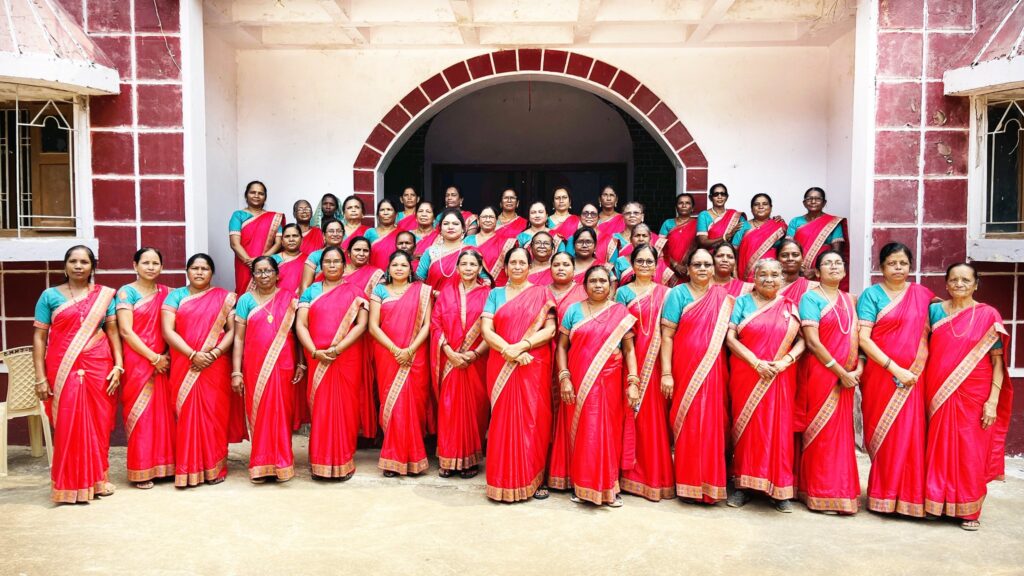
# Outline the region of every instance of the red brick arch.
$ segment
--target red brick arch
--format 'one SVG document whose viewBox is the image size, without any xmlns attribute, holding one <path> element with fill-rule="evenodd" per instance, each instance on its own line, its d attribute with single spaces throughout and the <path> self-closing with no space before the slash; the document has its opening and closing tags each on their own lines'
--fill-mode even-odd
<svg viewBox="0 0 1024 576">
<path fill-rule="evenodd" d="M 374 205 L 383 172 L 393 155 L 422 122 L 459 97 L 493 84 L 497 78 L 508 77 L 511 82 L 522 76 L 559 81 L 584 89 L 614 102 L 642 123 L 683 171 L 680 187 L 697 195 L 705 195 L 707 187 L 707 159 L 690 133 L 667 104 L 632 75 L 600 60 L 573 52 L 545 49 L 516 49 L 487 53 L 453 64 L 415 87 L 383 117 L 370 133 L 355 160 L 353 177 L 354 191 L 369 206 Z M 698 196 L 697 204 L 704 207 L 705 197 Z"/>
</svg>

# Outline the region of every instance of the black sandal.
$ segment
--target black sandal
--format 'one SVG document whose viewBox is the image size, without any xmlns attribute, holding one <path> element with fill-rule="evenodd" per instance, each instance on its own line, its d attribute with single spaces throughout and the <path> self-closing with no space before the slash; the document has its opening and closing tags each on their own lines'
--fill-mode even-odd
<svg viewBox="0 0 1024 576">
<path fill-rule="evenodd" d="M 453 472 L 452 470 L 447 469 L 443 468 L 439 468 L 438 473 L 439 477 L 444 478 L 448 478 L 452 476 Z"/>
<path fill-rule="evenodd" d="M 536 492 L 534 493 L 533 498 L 538 500 L 542 500 L 547 499 L 550 495 L 549 491 L 548 491 L 547 487 L 543 486 L 538 488 Z"/>
<path fill-rule="evenodd" d="M 478 475 L 479 471 L 479 466 L 473 466 L 471 467 L 460 471 L 461 478 L 465 479 L 469 479 L 473 478 Z"/>
<path fill-rule="evenodd" d="M 394 471 L 388 470 L 384 470 L 383 472 L 383 476 L 385 477 L 392 478 L 398 476 L 398 473 Z"/>
</svg>

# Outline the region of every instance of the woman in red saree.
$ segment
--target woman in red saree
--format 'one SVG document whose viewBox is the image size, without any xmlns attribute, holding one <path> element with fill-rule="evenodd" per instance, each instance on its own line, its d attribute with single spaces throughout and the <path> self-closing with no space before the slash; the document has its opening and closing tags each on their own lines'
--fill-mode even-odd
<svg viewBox="0 0 1024 576">
<path fill-rule="evenodd" d="M 362 380 L 359 403 L 360 417 L 360 437 L 372 440 L 376 438 L 378 430 L 378 421 L 377 412 L 379 404 L 375 388 L 373 367 L 372 344 L 370 336 L 364 332 L 363 336 L 353 346 L 363 360 L 364 365 L 360 373 Z M 351 240 L 346 263 L 343 267 L 343 282 L 352 285 L 368 303 L 375 288 L 384 277 L 384 272 L 369 264 L 372 249 L 369 240 L 363 237 L 358 237 Z"/>
<path fill-rule="evenodd" d="M 688 257 L 687 267 L 689 282 L 672 289 L 667 297 L 662 314 L 661 367 L 660 379 L 662 395 L 671 400 L 668 420 L 675 449 L 674 473 L 676 495 L 689 501 L 713 504 L 727 497 L 726 440 L 729 417 L 727 413 L 727 390 L 728 368 L 724 343 L 735 300 L 723 288 L 712 283 L 714 260 L 706 249 L 696 248 Z"/>
<path fill-rule="evenodd" d="M 729 384 L 734 452 L 732 472 L 736 489 L 726 502 L 731 507 L 742 507 L 750 498 L 745 490 L 754 490 L 768 494 L 779 512 L 791 513 L 793 509 L 794 483 L 793 466 L 794 444 L 793 422 L 796 370 L 793 365 L 804 349 L 804 341 L 799 337 L 800 323 L 796 306 L 787 298 L 778 293 L 782 282 L 782 268 L 775 260 L 762 260 L 755 268 L 755 291 L 737 298 L 725 341 L 731 354 Z"/>
<path fill-rule="evenodd" d="M 623 285 L 632 281 L 635 276 L 632 264 L 632 255 L 638 246 L 647 245 L 658 251 L 658 247 L 651 244 L 651 232 L 649 227 L 643 223 L 635 225 L 631 233 L 631 242 L 628 250 L 619 251 L 620 255 L 615 264 L 615 272 L 619 285 Z M 659 259 L 654 269 L 652 278 L 657 284 L 665 286 L 674 286 L 677 280 L 675 273 L 663 259 Z"/>
<path fill-rule="evenodd" d="M 162 267 L 162 255 L 157 249 L 145 247 L 137 251 L 133 258 L 137 281 L 119 288 L 116 299 L 118 326 L 123 344 L 125 374 L 122 379 L 122 398 L 124 422 L 128 445 L 127 462 L 128 480 L 141 489 L 152 488 L 154 479 L 174 476 L 174 409 L 169 389 L 168 374 L 170 359 L 160 328 L 160 310 L 169 291 L 168 287 L 157 283 Z"/>
<path fill-rule="evenodd" d="M 429 468 L 424 442 L 429 398 L 429 372 L 426 341 L 430 330 L 431 290 L 429 286 L 415 280 L 410 257 L 406 252 L 396 252 L 391 257 L 384 283 L 376 286 L 370 301 L 369 330 L 375 341 L 373 353 L 379 394 L 381 401 L 380 423 L 384 433 L 378 466 L 386 477 L 422 473 Z"/>
<path fill-rule="evenodd" d="M 630 409 L 639 407 L 639 382 L 631 328 L 636 320 L 624 306 L 611 300 L 612 285 L 610 273 L 602 267 L 594 267 L 587 271 L 584 281 L 588 296 L 586 300 L 569 308 L 561 324 L 556 359 L 562 402 L 574 407 L 570 430 L 570 472 L 574 492 L 570 500 L 577 503 L 585 501 L 598 505 L 621 506 L 619 479 L 624 452 L 631 453 L 636 448 L 623 446 L 624 415 L 623 381 L 627 381 L 626 394 Z"/>
<path fill-rule="evenodd" d="M 803 448 L 799 452 L 799 497 L 809 509 L 829 514 L 852 514 L 857 513 L 860 487 L 855 450 L 854 394 L 863 370 L 863 364 L 858 363 L 859 342 L 854 298 L 838 288 L 846 273 L 842 255 L 828 250 L 819 259 L 817 270 L 821 283 L 802 297 L 799 308 L 803 336 L 809 353 L 802 359 L 798 368 L 796 404 L 797 428 L 803 432 L 800 439 Z"/>
<path fill-rule="evenodd" d="M 245 189 L 246 208 L 233 212 L 229 224 L 229 244 L 235 255 L 235 292 L 238 297 L 251 288 L 252 279 L 249 268 L 253 259 L 258 256 L 275 254 L 280 247 L 284 214 L 264 210 L 267 197 L 267 189 L 261 181 L 251 181 Z"/>
<path fill-rule="evenodd" d="M 739 278 L 747 282 L 753 282 L 753 267 L 759 260 L 776 258 L 776 249 L 780 241 L 785 237 L 786 229 L 786 222 L 779 216 L 772 217 L 772 199 L 768 194 L 758 193 L 751 200 L 752 219 L 742 221 L 731 242 L 739 250 L 738 272 Z"/>
<path fill-rule="evenodd" d="M 794 239 L 802 248 L 805 255 L 804 274 L 810 276 L 817 258 L 825 251 L 831 249 L 842 253 L 845 242 L 845 219 L 837 216 L 829 215 L 823 212 L 827 202 L 824 190 L 818 187 L 811 187 L 804 194 L 803 205 L 807 211 L 805 215 L 797 217 L 790 221 L 787 228 L 787 237 Z"/>
<path fill-rule="evenodd" d="M 297 301 L 293 293 L 277 288 L 278 272 L 273 257 L 254 258 L 252 270 L 257 288 L 245 294 L 238 301 L 234 316 L 233 371 L 231 375 L 232 388 L 236 394 L 244 396 L 248 431 L 251 442 L 249 465 L 250 481 L 259 484 L 270 478 L 282 483 L 294 477 L 294 461 L 291 439 L 294 399 L 294 384 L 305 379 L 305 363 L 297 362 L 293 329 Z"/>
<path fill-rule="evenodd" d="M 395 242 L 400 231 L 396 225 L 395 219 L 397 214 L 395 206 L 389 199 L 383 198 L 378 202 L 377 211 L 377 226 L 366 231 L 365 236 L 371 243 L 372 247 L 370 258 L 370 264 L 381 271 L 386 268 L 390 254 L 396 250 Z"/>
<path fill-rule="evenodd" d="M 426 250 L 433 246 L 440 241 L 440 237 L 439 230 L 433 227 L 434 214 L 431 202 L 423 200 L 417 205 L 416 212 L 416 218 L 417 226 L 410 230 L 416 238 L 416 244 L 413 254 L 414 258 L 418 260 Z"/>
<path fill-rule="evenodd" d="M 282 241 L 282 251 L 272 256 L 277 264 L 279 273 L 278 287 L 297 296 L 300 290 L 305 263 L 308 254 L 304 254 L 301 249 L 302 239 L 301 230 L 298 224 L 292 223 L 283 226 Z"/>
<path fill-rule="evenodd" d="M 639 380 L 639 402 L 637 411 L 627 411 L 625 424 L 628 438 L 631 425 L 635 427 L 635 454 L 624 454 L 621 484 L 622 491 L 654 501 L 675 498 L 674 472 L 670 447 L 669 431 L 666 421 L 668 407 L 658 385 L 662 372 L 660 354 L 662 343 L 660 320 L 669 289 L 658 283 L 654 277 L 657 266 L 664 263 L 655 248 L 645 244 L 639 246 L 633 251 L 631 267 L 635 272 L 634 281 L 621 286 L 616 290 L 615 301 L 624 305 L 635 320 L 634 329 L 634 344 Z"/>
<path fill-rule="evenodd" d="M 551 449 L 548 465 L 548 487 L 557 490 L 570 490 L 572 486 L 569 470 L 571 459 L 569 432 L 574 410 L 572 405 L 562 403 L 556 374 L 552 372 L 552 401 L 554 420 Z M 587 295 L 582 280 L 585 271 L 581 271 L 578 283 L 575 279 L 575 265 L 571 256 L 566 252 L 559 252 L 552 257 L 550 269 L 552 281 L 549 287 L 553 297 L 556 309 L 556 325 L 560 325 L 569 307 L 586 299 Z M 552 355 L 558 342 L 552 341 Z"/>
<path fill-rule="evenodd" d="M 306 354 L 309 378 L 307 399 L 311 415 L 311 428 L 309 438 L 309 459 L 312 475 L 319 478 L 348 480 L 355 471 L 355 455 L 360 427 L 362 373 L 365 368 L 362 340 L 368 321 L 367 300 L 359 288 L 341 281 L 346 259 L 339 246 L 324 250 L 323 261 L 324 280 L 313 284 L 301 295 L 296 314 L 296 335 Z"/>
<path fill-rule="evenodd" d="M 540 232 L 549 232 L 548 223 L 549 222 L 546 206 L 542 201 L 536 201 L 530 205 L 528 212 L 528 227 L 517 235 L 517 242 L 520 247 L 528 247 L 534 235 Z"/>
<path fill-rule="evenodd" d="M 553 300 L 547 287 L 529 285 L 527 278 L 531 256 L 525 249 L 516 247 L 507 254 L 505 264 L 509 277 L 508 286 L 491 289 L 482 315 L 481 330 L 490 350 L 487 365 L 487 382 L 491 411 L 486 452 L 487 496 L 494 500 L 508 502 L 548 498 L 548 490 L 542 487 L 551 430 L 551 402 L 550 379 L 552 366 L 550 340 L 554 334 Z"/>
<path fill-rule="evenodd" d="M 439 227 L 439 240 L 432 246 L 423 251 L 417 266 L 417 276 L 434 290 L 439 291 L 448 284 L 455 284 L 459 282 L 457 271 L 457 263 L 460 253 L 465 247 L 464 241 L 465 223 L 459 209 L 447 208 L 442 212 Z"/>
<path fill-rule="evenodd" d="M 970 531 L 979 530 L 981 509 L 987 492 L 986 483 L 1004 475 L 1005 440 L 1012 408 L 1012 385 L 1008 380 L 1005 354 L 1009 349 L 1009 338 L 998 311 L 992 307 L 975 301 L 973 295 L 978 286 L 977 272 L 970 264 L 960 263 L 949 267 L 946 274 L 947 291 L 952 299 L 929 306 L 932 331 L 924 383 L 928 416 L 925 509 L 928 514 L 953 516 L 961 520 L 961 527 Z"/>
<path fill-rule="evenodd" d="M 721 183 L 716 183 L 709 188 L 708 199 L 711 204 L 708 209 L 698 213 L 696 228 L 696 238 L 699 245 L 705 248 L 710 248 L 720 241 L 731 243 L 734 234 L 738 231 L 745 216 L 742 212 L 725 207 L 729 194 L 726 186 Z"/>
<path fill-rule="evenodd" d="M 480 229 L 478 233 L 465 238 L 464 243 L 468 246 L 474 246 L 484 259 L 486 273 L 490 278 L 494 287 L 504 286 L 507 280 L 503 267 L 506 254 L 516 245 L 516 239 L 501 235 L 496 233 L 497 213 L 494 208 L 489 206 L 481 209 L 478 219 Z"/>
<path fill-rule="evenodd" d="M 485 381 L 487 344 L 482 338 L 480 317 L 490 290 L 480 275 L 484 265 L 479 253 L 471 249 L 461 254 L 456 261 L 460 282 L 446 284 L 437 294 L 431 317 L 431 330 L 437 344 L 431 343 L 431 372 L 438 409 L 437 453 L 440 477 L 448 477 L 457 472 L 465 479 L 477 476 L 479 463 L 483 460 L 483 440 L 486 433 L 489 405 Z"/>
<path fill-rule="evenodd" d="M 301 199 L 294 203 L 293 208 L 293 216 L 298 227 L 301 239 L 299 250 L 302 254 L 303 261 L 313 252 L 324 247 L 324 237 L 321 229 L 311 224 L 313 213 L 313 209 L 308 201 Z"/>
<path fill-rule="evenodd" d="M 226 354 L 233 342 L 234 323 L 229 319 L 236 301 L 235 294 L 210 284 L 215 270 L 212 257 L 201 253 L 191 256 L 185 264 L 189 285 L 172 291 L 164 301 L 161 314 L 161 327 L 164 338 L 171 349 L 170 383 L 172 396 L 175 400 L 176 424 L 175 447 L 175 486 L 182 488 L 202 483 L 215 484 L 222 482 L 227 474 L 228 443 L 230 436 L 244 434 L 244 424 L 240 432 L 230 429 L 239 424 L 230 422 L 232 418 L 231 364 Z"/>
<path fill-rule="evenodd" d="M 721 241 L 713 245 L 709 250 L 713 257 L 715 268 L 712 283 L 723 287 L 730 296 L 736 298 L 753 290 L 754 284 L 745 282 L 735 277 L 735 272 L 737 260 L 737 249 L 728 242 Z"/>
<path fill-rule="evenodd" d="M 658 235 L 665 239 L 666 243 L 662 253 L 667 264 L 680 278 L 684 278 L 687 269 L 684 261 L 690 252 L 696 237 L 696 220 L 692 215 L 694 204 L 693 194 L 683 193 L 676 196 L 676 218 L 664 220 Z"/>
<path fill-rule="evenodd" d="M 623 215 L 616 210 L 618 202 L 617 193 L 611 185 L 605 185 L 599 195 L 598 204 L 599 202 L 600 212 L 596 226 L 596 231 L 600 237 L 611 237 L 624 231 L 626 227 L 626 222 Z"/>
<path fill-rule="evenodd" d="M 113 494 L 115 486 L 108 482 L 108 463 L 109 440 L 113 427 L 116 408 L 116 392 L 123 374 L 122 347 L 115 320 L 114 289 L 90 283 L 97 260 L 89 248 L 80 245 L 69 248 L 64 257 L 65 283 L 45 290 L 36 304 L 33 341 L 33 360 L 36 382 L 35 391 L 41 400 L 47 400 L 47 415 L 54 428 L 51 474 L 51 500 L 56 503 L 75 503 Z"/>
<path fill-rule="evenodd" d="M 444 209 L 455 209 L 462 217 L 465 225 L 466 235 L 475 234 L 478 229 L 477 217 L 471 212 L 462 208 L 464 199 L 462 194 L 458 187 L 454 186 L 449 186 L 445 189 L 444 198 Z M 435 226 L 439 226 L 442 217 L 440 214 L 435 220 Z"/>
<path fill-rule="evenodd" d="M 573 237 L 574 257 L 574 281 L 578 284 L 583 285 L 583 278 L 587 270 L 592 267 L 599 265 L 605 268 L 612 274 L 615 267 L 610 263 L 601 261 L 595 256 L 594 251 L 598 243 L 597 239 L 599 236 L 593 228 L 586 226 L 581 226 L 577 231 Z"/>
<path fill-rule="evenodd" d="M 806 276 L 802 274 L 803 269 L 804 255 L 802 247 L 791 239 L 786 238 L 779 242 L 777 249 L 777 258 L 783 268 L 783 286 L 780 293 L 795 303 L 799 303 L 802 298 L 809 290 L 813 289 L 818 285 L 817 281 L 808 280 Z"/>
<path fill-rule="evenodd" d="M 553 212 L 548 220 L 548 226 L 553 237 L 556 251 L 560 251 L 564 249 L 562 245 L 568 242 L 580 225 L 580 218 L 570 213 L 571 207 L 571 198 L 568 186 L 563 186 L 555 189 L 553 195 Z"/>
<path fill-rule="evenodd" d="M 551 234 L 545 231 L 540 231 L 533 235 L 528 245 L 528 247 L 533 257 L 533 261 L 531 265 L 528 280 L 532 285 L 540 285 L 545 286 L 551 284 L 552 280 L 551 269 L 551 261 L 554 250 L 554 240 Z"/>
<path fill-rule="evenodd" d="M 501 194 L 500 201 L 501 213 L 497 216 L 496 223 L 496 234 L 506 238 L 516 239 L 517 235 L 525 229 L 528 225 L 527 220 L 517 214 L 517 210 L 519 205 L 517 194 L 513 189 L 506 189 Z"/>
<path fill-rule="evenodd" d="M 342 242 L 342 248 L 347 251 L 353 239 L 364 236 L 372 228 L 362 223 L 365 210 L 365 208 L 361 199 L 353 195 L 349 195 L 342 203 L 343 229 L 344 238 Z"/>
<path fill-rule="evenodd" d="M 932 291 L 907 281 L 913 263 L 910 249 L 901 243 L 888 243 L 879 252 L 883 281 L 864 290 L 857 302 L 860 347 L 868 359 L 861 381 L 864 442 L 872 462 L 868 483 L 868 510 L 881 513 L 895 513 L 916 517 L 924 517 L 925 395 L 918 382 L 928 360 L 928 307 L 933 297 Z"/>
<path fill-rule="evenodd" d="M 323 232 L 325 239 L 325 246 L 312 253 L 306 258 L 302 275 L 302 282 L 300 288 L 302 292 L 314 282 L 322 279 L 320 260 L 324 248 L 331 246 L 341 246 L 343 239 L 343 224 L 336 220 L 328 220 L 323 225 Z"/>
<path fill-rule="evenodd" d="M 420 195 L 411 187 L 405 187 L 400 196 L 401 211 L 397 212 L 395 223 L 399 231 L 410 231 L 416 228 L 418 224 L 416 216 L 417 209 L 420 203 L 421 199 Z"/>
</svg>

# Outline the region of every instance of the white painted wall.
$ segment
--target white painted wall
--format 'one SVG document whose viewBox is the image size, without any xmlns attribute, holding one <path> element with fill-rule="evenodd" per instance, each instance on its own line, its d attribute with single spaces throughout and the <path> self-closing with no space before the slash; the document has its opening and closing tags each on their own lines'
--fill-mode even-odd
<svg viewBox="0 0 1024 576">
<path fill-rule="evenodd" d="M 827 97 L 828 136 L 827 147 L 827 176 L 825 189 L 829 197 L 827 211 L 849 216 L 850 206 L 853 118 L 853 87 L 854 83 L 856 36 L 855 30 L 851 30 L 828 47 Z"/>
<path fill-rule="evenodd" d="M 206 148 L 207 152 L 206 175 L 207 205 L 206 219 L 209 237 L 208 251 L 219 266 L 215 279 L 215 284 L 233 289 L 233 255 L 227 243 L 227 224 L 231 213 L 244 204 L 238 173 L 239 148 L 237 114 L 237 70 L 235 49 L 216 34 L 207 31 L 204 37 L 206 59 L 205 64 Z"/>
</svg>

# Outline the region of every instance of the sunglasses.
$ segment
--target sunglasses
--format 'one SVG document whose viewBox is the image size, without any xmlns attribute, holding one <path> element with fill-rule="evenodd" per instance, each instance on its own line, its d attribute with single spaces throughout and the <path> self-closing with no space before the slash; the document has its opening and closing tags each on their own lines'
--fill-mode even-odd
<svg viewBox="0 0 1024 576">
<path fill-rule="evenodd" d="M 729 195 L 725 192 L 717 191 L 709 194 L 709 196 L 714 197 L 726 197 Z"/>
</svg>

